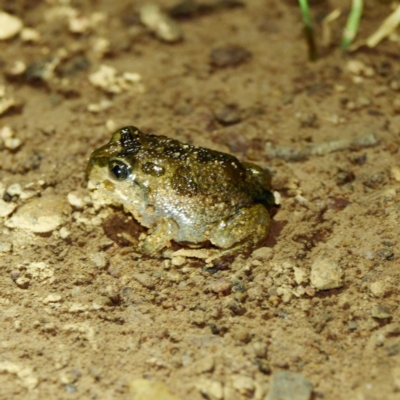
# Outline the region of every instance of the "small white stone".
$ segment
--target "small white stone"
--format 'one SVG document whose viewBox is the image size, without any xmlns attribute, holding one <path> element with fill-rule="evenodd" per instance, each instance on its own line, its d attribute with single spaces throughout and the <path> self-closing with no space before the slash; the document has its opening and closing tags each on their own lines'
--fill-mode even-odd
<svg viewBox="0 0 400 400">
<path fill-rule="evenodd" d="M 36 30 L 32 28 L 26 27 L 24 28 L 23 28 L 20 34 L 21 40 L 24 42 L 30 42 L 32 43 L 39 42 L 40 38 L 40 33 Z"/>
<path fill-rule="evenodd" d="M 293 267 L 294 272 L 294 276 L 295 282 L 299 285 L 307 281 L 307 273 L 304 269 L 297 267 Z"/>
<path fill-rule="evenodd" d="M 59 230 L 59 234 L 62 239 L 66 239 L 70 234 L 70 232 L 66 229 L 68 228 L 63 227 Z"/>
<path fill-rule="evenodd" d="M 17 207 L 15 203 L 11 202 L 6 202 L 2 199 L 0 199 L 0 218 L 9 216 L 16 208 Z"/>
<path fill-rule="evenodd" d="M 54 293 L 55 294 L 50 294 L 45 298 L 42 300 L 43 304 L 56 303 L 61 301 L 62 300 L 62 296 Z"/>
<path fill-rule="evenodd" d="M 372 294 L 376 297 L 383 297 L 385 294 L 387 290 L 387 286 L 386 282 L 382 280 L 378 280 L 370 284 L 370 290 Z"/>
<path fill-rule="evenodd" d="M 0 40 L 6 40 L 11 38 L 18 34 L 21 30 L 23 26 L 23 25 L 22 21 L 18 18 L 2 11 L 0 11 Z"/>
<path fill-rule="evenodd" d="M 8 195 L 12 196 L 11 197 L 15 196 L 19 196 L 21 194 L 22 190 L 22 186 L 18 183 L 14 183 L 9 186 L 8 187 L 6 191 Z"/>
<path fill-rule="evenodd" d="M 26 268 L 26 272 L 29 277 L 38 281 L 43 281 L 47 279 L 52 277 L 54 274 L 54 268 L 44 262 L 36 262 L 29 264 Z"/>
<path fill-rule="evenodd" d="M 254 392 L 255 388 L 254 380 L 252 378 L 244 376 L 239 375 L 235 375 L 232 377 L 233 387 L 243 395 L 247 397 L 251 397 L 252 393 Z"/>
<path fill-rule="evenodd" d="M 7 126 L 5 126 L 0 129 L 0 138 L 3 139 L 12 138 L 14 136 L 14 132 L 11 127 Z"/>
<path fill-rule="evenodd" d="M 324 257 L 318 257 L 313 263 L 311 267 L 311 285 L 318 290 L 326 290 L 330 289 L 339 288 L 343 286 L 343 271 L 339 263 L 331 259 Z"/>
<path fill-rule="evenodd" d="M 42 196 L 44 197 L 34 199 L 20 207 L 17 211 L 10 219 L 6 221 L 5 225 L 10 228 L 16 228 L 26 230 L 37 233 L 43 233 L 50 232 L 58 228 L 62 224 L 64 217 L 63 218 L 64 204 L 63 199 L 58 196 Z"/>
<path fill-rule="evenodd" d="M 2 253 L 6 253 L 11 252 L 12 248 L 12 244 L 8 242 L 0 242 L 0 254 Z"/>
<path fill-rule="evenodd" d="M 7 138 L 3 140 L 5 148 L 9 149 L 10 150 L 15 150 L 21 146 L 22 142 L 19 138 Z"/>
<path fill-rule="evenodd" d="M 210 400 L 222 400 L 223 398 L 223 388 L 221 383 L 217 381 L 204 379 L 196 384 L 196 386 L 204 396 L 205 396 Z"/>
<path fill-rule="evenodd" d="M 77 209 L 83 209 L 85 205 L 85 203 L 82 197 L 76 192 L 71 192 L 67 194 L 67 199 L 70 205 Z"/>
</svg>

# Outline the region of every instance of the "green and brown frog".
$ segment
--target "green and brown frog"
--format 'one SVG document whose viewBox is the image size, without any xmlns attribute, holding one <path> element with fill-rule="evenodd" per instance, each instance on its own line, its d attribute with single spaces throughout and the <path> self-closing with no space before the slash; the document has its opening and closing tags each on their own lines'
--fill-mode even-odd
<svg viewBox="0 0 400 400">
<path fill-rule="evenodd" d="M 122 205 L 143 226 L 149 228 L 147 236 L 139 245 L 139 250 L 146 255 L 156 255 L 169 245 L 171 240 L 180 243 L 199 244 L 209 241 L 215 247 L 213 259 L 255 246 L 267 237 L 270 224 L 270 216 L 267 208 L 274 204 L 274 198 L 270 190 L 271 177 L 268 171 L 256 165 L 239 161 L 232 155 L 183 143 L 165 136 L 158 136 L 144 133 L 135 127 L 127 126 L 114 133 L 109 143 L 93 152 L 90 158 L 87 170 L 90 188 L 97 190 L 106 204 Z"/>
</svg>

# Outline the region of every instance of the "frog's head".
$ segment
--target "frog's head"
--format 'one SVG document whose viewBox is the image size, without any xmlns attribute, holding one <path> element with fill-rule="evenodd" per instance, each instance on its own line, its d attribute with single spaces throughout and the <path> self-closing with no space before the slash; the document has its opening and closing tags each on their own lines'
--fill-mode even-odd
<svg viewBox="0 0 400 400">
<path fill-rule="evenodd" d="M 90 189 L 97 189 L 101 192 L 107 203 L 114 203 L 129 206 L 129 203 L 134 202 L 139 198 L 143 198 L 143 188 L 136 182 L 135 163 L 135 156 L 141 148 L 140 137 L 139 139 L 140 132 L 136 127 L 128 126 L 120 129 L 113 134 L 109 143 L 101 147 L 93 152 L 90 157 L 87 168 L 87 175 Z"/>
</svg>

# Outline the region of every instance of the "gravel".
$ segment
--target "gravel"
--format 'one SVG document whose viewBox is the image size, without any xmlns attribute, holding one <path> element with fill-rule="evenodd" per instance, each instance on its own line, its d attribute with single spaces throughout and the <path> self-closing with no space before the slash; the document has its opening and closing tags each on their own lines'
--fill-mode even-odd
<svg viewBox="0 0 400 400">
<path fill-rule="evenodd" d="M 284 371 L 280 371 L 272 374 L 270 382 L 270 389 L 268 394 L 264 400 L 310 400 L 313 389 L 313 386 L 302 374 L 298 373 Z"/>
<path fill-rule="evenodd" d="M 343 286 L 343 272 L 341 267 L 339 263 L 329 258 L 323 257 L 316 258 L 311 267 L 311 285 L 318 290 L 326 290 L 330 289 L 339 288 Z"/>
</svg>

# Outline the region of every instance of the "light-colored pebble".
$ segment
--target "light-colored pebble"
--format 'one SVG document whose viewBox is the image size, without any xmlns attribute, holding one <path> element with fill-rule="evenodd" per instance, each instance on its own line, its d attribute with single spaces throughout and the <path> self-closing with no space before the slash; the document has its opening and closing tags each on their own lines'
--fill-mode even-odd
<svg viewBox="0 0 400 400">
<path fill-rule="evenodd" d="M 273 252 L 272 248 L 266 247 L 262 247 L 253 251 L 251 255 L 251 258 L 255 260 L 266 261 L 267 261 L 271 260 L 273 256 Z"/>
<path fill-rule="evenodd" d="M 21 19 L 2 11 L 0 11 L 0 40 L 6 40 L 11 38 L 17 35 L 21 30 L 23 26 Z"/>
<path fill-rule="evenodd" d="M 378 305 L 377 305 L 372 308 L 371 313 L 372 317 L 379 319 L 384 319 L 391 318 L 392 316 L 390 309 L 384 306 Z"/>
<path fill-rule="evenodd" d="M 64 220 L 63 213 L 65 209 L 65 204 L 62 198 L 58 196 L 42 196 L 44 197 L 34 199 L 20 207 L 13 215 L 10 219 L 6 221 L 5 225 L 10 228 L 16 228 L 37 233 L 44 233 L 51 232 L 59 227 Z"/>
<path fill-rule="evenodd" d="M 266 358 L 267 356 L 268 349 L 268 345 L 264 342 L 261 341 L 257 341 L 253 343 L 253 349 L 256 357 L 259 358 Z"/>
<path fill-rule="evenodd" d="M 223 398 L 223 387 L 222 385 L 219 381 L 204 379 L 195 384 L 198 389 L 207 399 L 212 400 L 222 400 Z"/>
<path fill-rule="evenodd" d="M 193 369 L 196 374 L 200 374 L 213 371 L 215 367 L 215 360 L 213 356 L 209 355 L 208 355 L 195 362 L 192 367 Z"/>
<path fill-rule="evenodd" d="M 32 28 L 26 27 L 24 27 L 21 32 L 20 35 L 22 41 L 25 42 L 32 43 L 36 43 L 40 41 L 40 33 L 36 30 Z"/>
<path fill-rule="evenodd" d="M 326 290 L 330 289 L 339 288 L 343 286 L 343 271 L 339 263 L 329 258 L 323 257 L 317 257 L 313 263 L 311 267 L 311 273 L 310 275 L 311 285 L 318 290 Z"/>
<path fill-rule="evenodd" d="M 92 85 L 101 89 L 108 93 L 112 93 L 116 94 L 121 93 L 128 90 L 133 91 L 136 93 L 143 93 L 144 87 L 141 81 L 141 76 L 136 73 L 129 73 L 119 74 L 115 68 L 102 64 L 97 71 L 89 75 L 89 80 Z"/>
<path fill-rule="evenodd" d="M 43 281 L 47 279 L 52 277 L 54 274 L 54 268 L 48 264 L 44 262 L 33 262 L 26 267 L 26 274 L 32 279 L 39 281 Z"/>
<path fill-rule="evenodd" d="M 137 379 L 130 382 L 129 385 L 131 397 L 130 396 L 131 400 L 182 400 L 181 398 L 171 392 L 169 388 L 164 383 L 146 379 Z"/>
<path fill-rule="evenodd" d="M 210 283 L 210 289 L 215 293 L 219 293 L 217 294 L 224 293 L 228 293 L 231 291 L 232 285 L 230 282 L 222 278 L 220 278 Z"/>
<path fill-rule="evenodd" d="M 23 276 L 21 276 L 15 280 L 15 283 L 21 288 L 27 288 L 29 286 L 30 282 L 30 278 Z"/>
<path fill-rule="evenodd" d="M 400 167 L 398 166 L 393 166 L 391 169 L 391 173 L 393 177 L 396 181 L 400 182 Z"/>
<path fill-rule="evenodd" d="M 68 192 L 67 199 L 68 201 L 71 206 L 79 210 L 83 209 L 85 205 L 85 202 L 83 196 L 79 195 L 81 194 L 77 192 L 70 192 L 69 194 Z"/>
<path fill-rule="evenodd" d="M 372 294 L 376 297 L 382 297 L 384 296 L 386 292 L 388 287 L 387 283 L 383 280 L 377 280 L 379 281 L 372 282 L 370 285 L 370 290 Z"/>
<path fill-rule="evenodd" d="M 2 199 L 0 199 L 0 217 L 6 217 L 13 213 L 17 206 L 15 203 L 11 202 L 6 202 Z"/>
<path fill-rule="evenodd" d="M 19 148 L 22 144 L 22 141 L 18 138 L 7 138 L 3 140 L 4 146 L 6 148 L 9 150 L 15 150 Z"/>
<path fill-rule="evenodd" d="M 70 234 L 70 233 L 67 228 L 63 227 L 59 230 L 59 234 L 62 239 L 66 239 Z"/>
<path fill-rule="evenodd" d="M 180 266 L 184 265 L 187 261 L 186 257 L 180 256 L 175 256 L 177 257 L 173 257 L 171 261 L 171 264 L 175 266 Z"/>
<path fill-rule="evenodd" d="M 266 396 L 265 400 L 309 400 L 311 397 L 313 389 L 313 386 L 302 374 L 298 373 L 284 371 L 280 371 L 272 374 L 270 382 L 270 386 L 268 395 Z"/>
<path fill-rule="evenodd" d="M 171 18 L 167 14 L 162 11 L 160 7 L 156 4 L 147 3 L 141 7 L 139 11 L 140 17 L 141 22 L 153 32 L 160 39 L 169 42 L 174 42 L 178 41 L 182 39 L 183 35 L 182 31 L 179 25 Z"/>
<path fill-rule="evenodd" d="M 2 253 L 6 253 L 11 252 L 12 248 L 12 244 L 8 242 L 0 242 L 0 254 Z"/>
<path fill-rule="evenodd" d="M 13 196 L 19 196 L 22 192 L 22 186 L 18 183 L 14 183 L 7 187 L 6 193 L 12 197 Z"/>
<path fill-rule="evenodd" d="M 135 280 L 136 280 L 145 287 L 151 289 L 155 287 L 155 280 L 147 274 L 143 273 L 136 273 L 132 275 Z"/>
<path fill-rule="evenodd" d="M 249 377 L 241 375 L 236 375 L 232 376 L 232 384 L 235 389 L 242 395 L 246 397 L 251 397 L 255 389 L 255 384 L 253 379 Z"/>
<path fill-rule="evenodd" d="M 113 304 L 110 298 L 106 296 L 98 296 L 93 300 L 92 307 L 94 310 L 98 310 L 105 309 L 113 305 Z"/>
<path fill-rule="evenodd" d="M 294 276 L 295 282 L 299 285 L 307 281 L 308 280 L 307 276 L 307 272 L 302 268 L 296 267 L 294 266 L 293 268 L 294 272 Z"/>
<path fill-rule="evenodd" d="M 106 254 L 103 252 L 98 252 L 96 253 L 92 253 L 90 256 L 91 262 L 92 260 L 93 265 L 99 268 L 103 269 L 107 267 L 109 263 L 109 261 Z"/>
<path fill-rule="evenodd" d="M 58 294 L 54 293 L 52 294 L 50 294 L 47 296 L 42 300 L 42 303 L 46 305 L 50 303 L 56 303 L 61 301 L 62 300 L 62 296 Z"/>
</svg>

